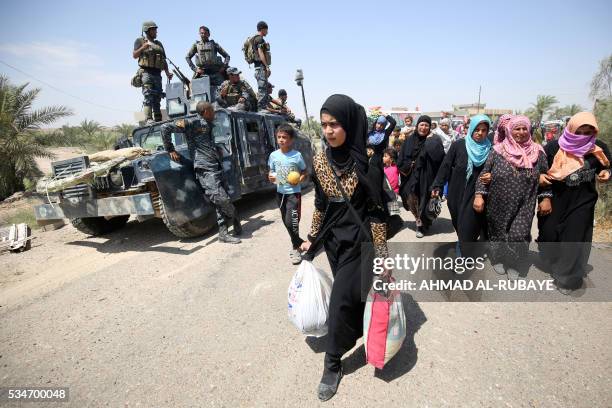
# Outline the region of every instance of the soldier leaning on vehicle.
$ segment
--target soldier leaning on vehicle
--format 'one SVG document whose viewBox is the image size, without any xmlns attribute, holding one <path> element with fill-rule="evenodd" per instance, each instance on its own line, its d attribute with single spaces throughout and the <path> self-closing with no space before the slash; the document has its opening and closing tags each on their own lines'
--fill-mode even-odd
<svg viewBox="0 0 612 408">
<path fill-rule="evenodd" d="M 188 119 L 179 119 L 173 122 L 162 125 L 162 137 L 165 150 L 169 153 L 172 160 L 180 163 L 180 155 L 176 152 L 171 139 L 171 133 L 184 133 L 190 152 L 193 152 L 193 160 L 196 177 L 208 199 L 215 207 L 219 229 L 219 241 L 233 244 L 242 242 L 239 238 L 232 236 L 228 233 L 228 226 L 233 223 L 234 235 L 241 235 L 242 229 L 237 212 L 228 195 L 224 185 L 222 164 L 212 132 L 215 111 L 211 103 L 200 100 L 196 105 L 197 117 Z"/>
<path fill-rule="evenodd" d="M 142 92 L 144 97 L 143 106 L 143 111 L 147 122 L 162 120 L 161 108 L 160 106 L 163 95 L 161 71 L 165 71 L 168 80 L 171 80 L 173 75 L 169 70 L 166 60 L 166 55 L 162 43 L 156 39 L 158 26 L 152 21 L 145 21 L 142 26 L 143 36 L 136 39 L 133 51 L 133 58 L 138 60 L 138 64 L 141 70 L 142 80 Z"/>
<path fill-rule="evenodd" d="M 255 94 L 248 82 L 240 78 L 241 71 L 234 67 L 229 67 L 227 71 L 229 79 L 222 83 L 217 92 L 218 96 L 216 100 L 221 107 L 234 109 L 240 111 L 247 111 L 255 108 L 256 100 Z"/>
<path fill-rule="evenodd" d="M 209 75 L 211 86 L 217 87 L 224 81 L 224 69 L 229 64 L 230 56 L 220 45 L 210 38 L 210 30 L 205 26 L 199 27 L 200 40 L 194 43 L 188 52 L 186 58 L 187 62 L 194 73 L 193 78 L 197 78 L 203 75 Z M 224 59 L 222 64 L 216 54 L 220 54 Z M 194 64 L 192 59 L 196 55 L 196 63 Z"/>
<path fill-rule="evenodd" d="M 296 123 L 298 127 L 301 127 L 301 120 L 295 118 L 295 116 L 287 104 L 287 99 L 288 97 L 286 89 L 280 89 L 278 93 L 278 99 L 270 99 L 267 110 L 272 113 L 278 114 L 284 116 L 288 122 Z M 270 94 L 272 93 L 270 89 Z"/>
</svg>

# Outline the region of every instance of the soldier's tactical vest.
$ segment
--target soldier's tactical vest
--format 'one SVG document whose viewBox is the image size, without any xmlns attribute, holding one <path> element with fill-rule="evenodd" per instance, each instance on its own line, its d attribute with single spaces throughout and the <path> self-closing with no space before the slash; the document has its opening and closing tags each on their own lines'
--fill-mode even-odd
<svg viewBox="0 0 612 408">
<path fill-rule="evenodd" d="M 268 65 L 271 65 L 271 58 L 270 45 L 267 41 L 266 43 L 264 38 L 264 47 L 263 45 L 264 50 L 264 54 L 265 54 Z M 254 53 L 255 60 L 261 62 L 258 51 L 255 48 Z"/>
<path fill-rule="evenodd" d="M 205 42 L 199 41 L 196 42 L 196 46 L 198 58 L 198 67 L 203 68 L 220 64 L 217 58 L 217 50 L 215 42 L 211 40 Z"/>
<path fill-rule="evenodd" d="M 225 98 L 228 105 L 237 105 L 238 101 L 242 96 L 242 94 L 245 89 L 244 84 L 243 86 L 242 80 L 235 84 L 228 83 L 228 89 L 226 98 Z"/>
<path fill-rule="evenodd" d="M 149 41 L 151 45 L 149 48 L 142 52 L 138 60 L 138 65 L 143 68 L 154 68 L 162 70 L 165 69 L 165 52 L 161 42 L 157 40 Z M 143 37 L 143 41 L 147 41 L 147 39 Z"/>
</svg>

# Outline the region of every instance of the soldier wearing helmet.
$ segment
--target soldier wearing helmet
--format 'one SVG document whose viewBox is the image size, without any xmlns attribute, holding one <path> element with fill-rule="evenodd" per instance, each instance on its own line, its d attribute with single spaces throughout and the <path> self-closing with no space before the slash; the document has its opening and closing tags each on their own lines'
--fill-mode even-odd
<svg viewBox="0 0 612 408">
<path fill-rule="evenodd" d="M 210 30 L 205 26 L 199 27 L 200 40 L 194 43 L 188 52 L 186 58 L 188 64 L 194 73 L 194 79 L 204 75 L 208 75 L 210 79 L 210 85 L 216 87 L 223 83 L 224 77 L 223 70 L 229 64 L 230 56 L 220 45 L 210 38 Z M 224 59 L 223 64 L 216 54 L 220 54 Z M 192 59 L 196 55 L 196 63 L 194 64 Z"/>
<path fill-rule="evenodd" d="M 161 71 L 164 70 L 169 81 L 172 77 L 172 73 L 169 70 L 167 65 L 165 52 L 162 43 L 156 39 L 157 35 L 157 25 L 152 21 L 145 21 L 142 26 L 142 30 L 143 36 L 136 39 L 133 52 L 133 58 L 138 60 L 138 64 L 142 72 L 142 92 L 144 97 L 143 108 L 147 122 L 162 120 L 161 109 L 160 105 L 163 95 Z"/>
</svg>

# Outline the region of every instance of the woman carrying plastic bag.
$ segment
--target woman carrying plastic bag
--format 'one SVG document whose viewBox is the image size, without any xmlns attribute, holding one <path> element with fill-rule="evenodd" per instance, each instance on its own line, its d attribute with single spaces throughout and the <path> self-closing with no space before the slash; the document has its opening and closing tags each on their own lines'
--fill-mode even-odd
<svg viewBox="0 0 612 408">
<path fill-rule="evenodd" d="M 371 260 L 375 257 L 387 257 L 384 197 L 382 189 L 384 180 L 382 157 L 374 156 L 370 161 L 366 155 L 367 121 L 364 108 L 345 95 L 331 95 L 321 109 L 321 122 L 327 149 L 313 157 L 313 180 L 315 187 L 315 207 L 310 235 L 301 248 L 311 256 L 323 244 L 334 278 L 329 306 L 328 331 L 323 373 L 317 393 L 320 400 L 326 401 L 335 395 L 342 377 L 342 356 L 352 348 L 363 334 L 363 317 L 366 297 L 371 286 L 372 270 Z M 373 242 L 376 254 L 364 250 L 363 244 Z"/>
<path fill-rule="evenodd" d="M 290 321 L 304 334 L 308 336 L 320 337 L 326 335 L 328 330 L 327 323 L 329 305 L 332 283 L 330 279 L 323 271 L 319 270 L 309 261 L 303 260 L 294 275 L 289 286 L 288 293 L 288 312 Z"/>
</svg>

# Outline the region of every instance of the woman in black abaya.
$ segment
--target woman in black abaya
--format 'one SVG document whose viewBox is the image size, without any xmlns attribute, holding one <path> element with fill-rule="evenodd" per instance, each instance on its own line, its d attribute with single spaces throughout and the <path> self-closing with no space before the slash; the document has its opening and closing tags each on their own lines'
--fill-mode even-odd
<svg viewBox="0 0 612 408">
<path fill-rule="evenodd" d="M 315 187 L 315 207 L 310 235 L 301 249 L 309 252 L 303 258 L 311 260 L 319 246 L 323 244 L 334 278 L 329 307 L 328 332 L 323 374 L 318 389 L 319 400 L 328 400 L 336 393 L 342 374 L 341 357 L 353 347 L 362 335 L 365 300 L 371 284 L 372 275 L 371 259 L 375 254 L 362 251 L 362 244 L 373 242 L 376 257 L 387 257 L 385 216 L 382 187 L 384 171 L 378 164 L 369 164 L 366 153 L 367 119 L 364 108 L 345 95 L 331 95 L 321 109 L 321 123 L 328 148 L 313 158 L 313 179 Z M 344 195 L 354 208 L 355 214 L 345 199 Z M 363 263 L 366 267 L 362 268 L 362 257 L 368 257 Z M 338 188 L 336 176 L 342 188 Z"/>
<path fill-rule="evenodd" d="M 561 137 L 548 143 L 545 147 L 545 151 L 550 169 L 541 183 L 552 187 L 552 214 L 538 217 L 539 236 L 538 241 L 541 258 L 550 264 L 552 276 L 559 291 L 566 294 L 581 287 L 591 247 L 595 206 L 598 198 L 596 179 L 601 182 L 607 182 L 610 177 L 610 153 L 606 144 L 596 138 L 599 129 L 593 114 L 589 112 L 580 112 L 570 119 Z"/>
<path fill-rule="evenodd" d="M 491 174 L 480 174 L 493 145 L 487 137 L 491 122 L 488 116 L 480 114 L 470 118 L 470 125 L 466 137 L 453 143 L 445 157 L 432 186 L 432 197 L 438 197 L 445 183 L 449 182 L 448 206 L 452 222 L 457 234 L 460 251 L 465 257 L 466 242 L 477 242 L 479 237 L 487 239 L 487 227 L 486 216 L 482 213 L 476 213 L 473 208 L 476 180 L 481 179 L 486 185 L 490 179 Z"/>
<path fill-rule="evenodd" d="M 425 215 L 430 194 L 432 184 L 445 155 L 443 144 L 439 136 L 431 133 L 431 117 L 422 114 L 417 121 L 416 129 L 411 137 L 404 142 L 400 151 L 397 164 L 401 177 L 400 195 L 405 209 L 412 212 L 416 221 L 416 238 L 422 238 L 430 223 Z"/>
</svg>

